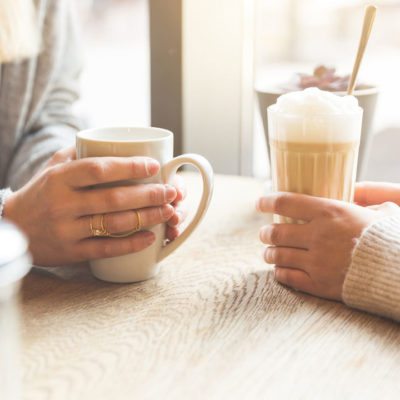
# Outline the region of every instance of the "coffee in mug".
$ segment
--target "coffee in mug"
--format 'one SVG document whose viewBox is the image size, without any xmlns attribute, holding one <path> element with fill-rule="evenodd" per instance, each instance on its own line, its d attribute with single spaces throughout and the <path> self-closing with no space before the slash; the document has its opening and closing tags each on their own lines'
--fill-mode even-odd
<svg viewBox="0 0 400 400">
<path fill-rule="evenodd" d="M 155 158 L 160 164 L 161 168 L 157 175 L 147 179 L 113 183 L 104 186 L 145 184 L 146 183 L 160 183 L 165 184 L 170 183 L 178 168 L 185 164 L 190 164 L 196 167 L 201 173 L 203 182 L 203 192 L 198 208 L 192 220 L 177 239 L 165 246 L 166 224 L 160 224 L 150 228 L 156 235 L 156 240 L 150 247 L 138 252 L 116 257 L 92 260 L 90 262 L 91 271 L 98 278 L 105 281 L 122 283 L 142 281 L 155 276 L 159 270 L 159 262 L 170 254 L 182 244 L 190 235 L 196 227 L 206 212 L 212 195 L 213 187 L 213 172 L 210 163 L 202 156 L 195 154 L 188 154 L 173 158 L 173 134 L 169 131 L 157 128 L 146 128 L 113 127 L 109 128 L 92 129 L 79 132 L 76 138 L 77 158 L 110 156 L 115 157 L 130 157 L 135 156 Z"/>
</svg>

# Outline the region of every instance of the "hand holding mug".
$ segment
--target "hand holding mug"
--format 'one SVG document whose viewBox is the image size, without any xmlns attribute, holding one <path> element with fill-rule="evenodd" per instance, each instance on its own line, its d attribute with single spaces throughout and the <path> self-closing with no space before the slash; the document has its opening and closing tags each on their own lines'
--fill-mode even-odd
<svg viewBox="0 0 400 400">
<path fill-rule="evenodd" d="M 160 166 L 156 160 L 144 157 L 104 157 L 76 160 L 74 147 L 57 152 L 46 166 L 21 189 L 15 192 L 7 199 L 4 209 L 4 216 L 17 224 L 28 235 L 30 242 L 30 249 L 35 265 L 53 266 L 78 262 L 97 258 L 118 256 L 142 250 L 152 244 L 155 239 L 154 233 L 146 230 L 118 240 L 107 238 L 94 239 L 90 230 L 90 216 L 95 216 L 93 223 L 98 224 L 97 214 L 104 215 L 104 224 L 111 233 L 129 231 L 138 224 L 137 215 L 134 209 L 139 210 L 142 227 L 147 227 L 170 221 L 169 239 L 175 239 L 183 213 L 176 214 L 170 203 L 175 202 L 178 206 L 184 196 L 184 191 L 171 185 L 153 184 L 138 186 L 117 186 L 106 188 L 92 189 L 95 185 L 104 184 L 118 180 L 150 178 L 159 172 Z"/>
<path fill-rule="evenodd" d="M 194 154 L 188 154 L 173 158 L 173 134 L 167 130 L 156 128 L 146 128 L 113 127 L 107 128 L 82 131 L 77 134 L 77 157 L 83 159 L 101 157 L 147 157 L 157 161 L 161 167 L 157 173 L 150 176 L 129 178 L 121 175 L 111 182 L 98 186 L 92 187 L 94 191 L 108 190 L 115 185 L 126 187 L 133 191 L 144 187 L 165 188 L 171 188 L 170 184 L 176 179 L 176 172 L 179 167 L 185 164 L 190 164 L 196 167 L 201 173 L 203 182 L 203 190 L 199 205 L 193 219 L 177 238 L 165 246 L 166 230 L 169 231 L 170 239 L 177 236 L 179 232 L 175 225 L 183 218 L 185 213 L 179 202 L 178 194 L 174 193 L 174 199 L 167 198 L 167 191 L 163 192 L 163 200 L 169 203 L 175 200 L 177 209 L 175 215 L 169 222 L 170 227 L 161 221 L 153 224 L 147 229 L 155 235 L 155 240 L 150 246 L 135 253 L 114 257 L 109 256 L 98 257 L 90 260 L 91 269 L 94 275 L 100 279 L 113 282 L 136 282 L 151 278 L 159 272 L 159 263 L 182 244 L 192 233 L 206 212 L 211 198 L 213 186 L 213 175 L 211 165 L 204 157 Z M 122 228 L 119 232 L 111 231 L 109 226 L 105 224 L 106 216 L 100 209 L 90 219 L 90 228 L 93 236 L 111 236 L 119 240 L 134 232 L 142 230 L 141 210 L 132 203 L 130 209 L 136 217 L 136 224 L 131 231 Z M 97 225 L 93 221 L 97 218 Z M 96 201 L 95 195 L 92 201 Z M 122 201 L 122 197 L 117 200 Z"/>
</svg>

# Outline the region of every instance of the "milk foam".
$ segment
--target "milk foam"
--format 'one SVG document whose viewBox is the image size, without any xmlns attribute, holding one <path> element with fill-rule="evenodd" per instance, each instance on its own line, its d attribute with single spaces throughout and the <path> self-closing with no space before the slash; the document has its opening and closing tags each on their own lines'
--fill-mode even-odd
<svg viewBox="0 0 400 400">
<path fill-rule="evenodd" d="M 309 88 L 302 91 L 288 93 L 279 97 L 276 104 L 270 107 L 268 112 L 269 120 L 269 137 L 279 140 L 295 142 L 346 142 L 359 140 L 361 130 L 362 110 L 358 105 L 357 99 L 353 96 L 339 96 L 327 91 L 323 91 L 317 88 Z"/>
</svg>

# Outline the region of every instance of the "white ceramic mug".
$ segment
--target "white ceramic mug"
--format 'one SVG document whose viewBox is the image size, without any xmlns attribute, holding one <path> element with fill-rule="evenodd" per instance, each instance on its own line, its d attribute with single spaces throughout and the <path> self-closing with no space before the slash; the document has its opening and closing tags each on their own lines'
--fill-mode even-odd
<svg viewBox="0 0 400 400">
<path fill-rule="evenodd" d="M 213 192 L 213 172 L 210 163 L 202 156 L 195 154 L 186 154 L 173 158 L 173 134 L 169 131 L 157 128 L 146 128 L 113 127 L 85 130 L 78 133 L 76 138 L 77 158 L 111 156 L 125 157 L 136 156 L 146 156 L 157 160 L 161 166 L 159 173 L 151 178 L 119 183 L 121 184 L 170 183 L 178 168 L 185 164 L 190 164 L 196 167 L 201 173 L 203 182 L 203 193 L 197 210 L 192 220 L 176 240 L 164 246 L 166 235 L 166 224 L 161 224 L 154 226 L 149 229 L 156 234 L 156 240 L 152 245 L 142 251 L 117 257 L 91 260 L 90 265 L 92 273 L 98 278 L 105 281 L 123 283 L 143 281 L 156 275 L 159 270 L 159 262 L 169 255 L 187 239 L 197 226 L 207 210 Z"/>
</svg>

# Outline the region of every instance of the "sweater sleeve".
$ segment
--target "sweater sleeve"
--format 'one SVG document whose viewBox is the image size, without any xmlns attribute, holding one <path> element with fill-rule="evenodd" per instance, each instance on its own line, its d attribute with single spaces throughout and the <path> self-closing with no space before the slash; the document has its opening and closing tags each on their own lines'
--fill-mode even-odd
<svg viewBox="0 0 400 400">
<path fill-rule="evenodd" d="M 24 185 L 51 157 L 54 153 L 61 149 L 74 144 L 76 132 L 82 128 L 82 121 L 77 115 L 73 107 L 79 96 L 79 77 L 81 70 L 81 61 L 80 48 L 78 44 L 76 28 L 70 9 L 66 9 L 62 17 L 58 20 L 60 36 L 64 38 L 59 55 L 60 62 L 55 74 L 52 78 L 42 105 L 34 114 L 12 159 L 7 176 L 6 184 L 15 190 Z M 37 79 L 46 79 L 40 73 L 40 64 L 48 64 L 47 57 L 51 57 L 52 53 L 40 55 Z"/>
<path fill-rule="evenodd" d="M 357 243 L 353 252 L 351 265 L 346 276 L 343 288 L 343 300 L 349 306 L 400 321 L 400 215 L 384 218 L 366 229 Z"/>
<path fill-rule="evenodd" d="M 5 188 L 7 189 L 0 189 L 0 221 L 2 218 L 3 210 L 5 202 L 7 198 L 12 192 L 9 188 Z"/>
</svg>

